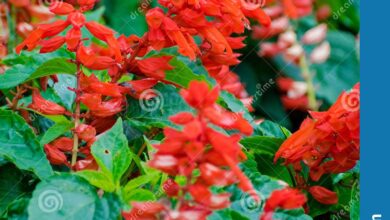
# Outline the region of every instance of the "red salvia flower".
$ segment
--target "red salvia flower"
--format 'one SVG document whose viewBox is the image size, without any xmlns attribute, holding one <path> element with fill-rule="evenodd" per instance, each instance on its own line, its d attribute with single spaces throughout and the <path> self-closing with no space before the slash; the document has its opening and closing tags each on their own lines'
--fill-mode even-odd
<svg viewBox="0 0 390 220">
<path fill-rule="evenodd" d="M 325 188 L 321 186 L 313 186 L 311 187 L 310 187 L 309 191 L 312 195 L 314 198 L 314 199 L 323 204 L 330 205 L 337 204 L 338 202 L 338 194 Z"/>
<path fill-rule="evenodd" d="M 72 151 L 72 150 L 74 143 L 73 139 L 66 137 L 62 137 L 60 138 L 59 138 L 50 143 L 50 145 L 64 152 L 68 152 Z"/>
<path fill-rule="evenodd" d="M 244 191 L 249 192 L 253 191 L 253 186 L 251 182 L 239 168 L 238 163 L 246 158 L 239 144 L 240 135 L 227 136 L 209 127 L 209 123 L 225 127 L 227 129 L 235 129 L 250 134 L 253 130 L 249 123 L 242 118 L 238 118 L 239 123 L 244 123 L 250 127 L 244 129 L 236 124 L 230 117 L 232 113 L 223 109 L 216 104 L 219 94 L 219 88 L 210 89 L 208 84 L 204 82 L 191 81 L 188 90 L 182 90 L 181 94 L 188 104 L 197 110 L 197 114 L 193 114 L 188 112 L 183 112 L 171 117 L 171 121 L 182 126 L 182 130 L 178 130 L 168 127 L 164 129 L 164 134 L 166 138 L 161 144 L 153 146 L 157 149 L 157 152 L 149 162 L 149 165 L 166 173 L 174 176 L 181 175 L 191 178 L 194 170 L 199 167 L 200 174 L 194 183 L 188 182 L 186 190 L 182 191 L 181 195 L 189 193 L 197 204 L 204 207 L 199 211 L 194 205 L 188 205 L 186 209 L 200 212 L 203 216 L 211 210 L 221 209 L 229 206 L 229 194 L 224 193 L 220 194 L 215 194 L 210 191 L 210 186 L 227 186 L 237 182 L 239 187 Z M 202 110 L 208 109 L 214 113 L 210 116 Z M 209 117 L 216 117 L 222 121 L 213 120 Z M 257 195 L 253 195 L 257 201 L 261 199 Z"/>
<path fill-rule="evenodd" d="M 105 118 L 106 117 L 112 116 L 122 111 L 122 108 L 123 98 L 113 98 L 107 101 L 103 101 L 102 99 L 102 95 L 100 94 L 95 94 L 85 93 L 80 97 L 80 101 L 88 107 L 91 112 L 91 114 L 97 117 Z"/>
<path fill-rule="evenodd" d="M 138 68 L 140 69 L 142 73 L 149 77 L 152 77 L 158 79 L 164 79 L 165 77 L 165 71 L 170 70 L 174 69 L 173 68 L 169 63 L 169 61 L 173 58 L 170 56 L 164 56 L 160 57 L 155 57 L 147 58 L 142 60 L 138 60 L 137 63 Z"/>
<path fill-rule="evenodd" d="M 33 91 L 32 98 L 32 102 L 29 106 L 30 108 L 35 110 L 43 114 L 50 115 L 62 115 L 66 113 L 67 112 L 65 108 L 53 102 L 47 100 L 42 97 L 40 93 L 37 89 L 34 89 Z"/>
<path fill-rule="evenodd" d="M 295 133 L 286 141 L 282 145 L 276 154 L 275 160 L 281 157 L 287 160 L 284 162 L 293 164 L 302 161 L 310 168 L 310 175 L 313 180 L 317 181 L 324 173 L 335 173 L 344 172 L 353 168 L 359 158 L 360 141 L 359 134 L 360 130 L 359 121 L 360 116 L 359 109 L 359 84 L 357 84 L 351 92 L 342 94 L 333 106 L 326 112 L 309 112 L 313 119 L 309 118 L 304 121 L 299 130 Z"/>
<path fill-rule="evenodd" d="M 260 218 L 260 220 L 272 220 L 273 218 L 272 216 L 274 211 L 279 208 L 287 210 L 290 209 L 295 209 L 300 208 L 306 203 L 307 199 L 304 194 L 302 194 L 299 190 L 290 188 L 286 188 L 279 190 L 275 190 L 267 200 L 264 207 L 264 212 Z"/>
</svg>

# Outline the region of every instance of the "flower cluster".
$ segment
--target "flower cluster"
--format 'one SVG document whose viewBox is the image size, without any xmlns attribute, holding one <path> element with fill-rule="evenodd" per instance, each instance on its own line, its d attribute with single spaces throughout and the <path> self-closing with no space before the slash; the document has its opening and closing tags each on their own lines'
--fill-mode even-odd
<svg viewBox="0 0 390 220">
<path fill-rule="evenodd" d="M 292 164 L 298 173 L 302 168 L 302 163 L 310 169 L 310 177 L 313 181 L 317 181 L 325 174 L 330 173 L 335 174 L 348 171 L 354 167 L 359 159 L 360 141 L 359 135 L 360 131 L 359 92 L 360 86 L 358 83 L 351 92 L 344 92 L 330 109 L 325 112 L 310 112 L 311 118 L 307 118 L 302 124 L 300 129 L 295 133 L 285 142 L 282 145 L 275 156 L 275 161 L 281 158 L 285 159 L 285 164 Z M 310 191 L 317 200 L 318 194 L 318 189 L 310 189 Z M 305 185 L 300 181 L 297 182 L 301 185 Z M 332 202 L 338 202 L 334 198 Z M 325 201 L 322 199 L 318 199 L 320 201 Z M 324 190 L 319 191 L 324 192 Z"/>
<path fill-rule="evenodd" d="M 7 21 L 7 14 L 11 13 L 15 14 L 15 31 L 18 36 L 22 38 L 27 37 L 37 24 L 47 21 L 51 19 L 56 15 L 49 11 L 47 7 L 42 4 L 39 4 L 40 1 L 20 0 L 11 0 L 7 1 L 1 1 L 0 6 L 0 59 L 9 53 L 7 46 L 10 36 L 10 27 L 8 27 L 9 23 Z"/>
<path fill-rule="evenodd" d="M 77 64 L 77 88 L 71 89 L 77 94 L 75 114 L 68 113 L 77 121 L 75 129 L 80 125 L 79 120 L 83 119 L 88 124 L 96 128 L 98 133 L 110 128 L 115 119 L 116 114 L 122 111 L 125 101 L 125 96 L 129 95 L 139 99 L 141 92 L 152 87 L 160 80 L 164 81 L 166 71 L 174 68 L 169 64 L 171 56 L 144 57 L 150 50 L 156 50 L 177 45 L 181 54 L 192 59 L 200 58 L 208 71 L 217 81 L 221 88 L 232 93 L 249 105 L 250 101 L 244 87 L 240 82 L 237 75 L 229 70 L 229 66 L 238 64 L 238 55 L 232 50 L 244 47 L 243 37 L 231 37 L 231 35 L 243 33 L 246 27 L 249 28 L 249 21 L 247 17 L 254 19 L 267 27 L 272 21 L 261 9 L 262 3 L 249 3 L 245 1 L 233 1 L 229 0 L 219 1 L 175 1 L 159 0 L 160 5 L 168 8 L 167 13 L 159 8 L 150 9 L 145 16 L 150 30 L 143 37 L 131 36 L 127 37 L 123 36 L 116 37 L 114 31 L 94 21 L 87 21 L 84 12 L 93 8 L 96 0 L 79 0 L 71 3 L 55 1 L 51 2 L 50 11 L 56 15 L 66 16 L 66 20 L 58 20 L 52 23 L 38 25 L 21 44 L 16 47 L 16 52 L 20 53 L 22 49 L 32 50 L 39 46 L 41 54 L 54 51 L 66 44 L 68 50 L 76 54 L 76 59 L 71 61 Z M 87 68 L 93 70 L 107 70 L 111 78 L 111 82 L 101 82 L 94 75 L 86 76 L 81 68 Z M 57 114 L 63 114 L 65 109 L 59 106 L 45 112 L 36 106 L 47 105 L 49 101 L 42 99 L 30 107 L 42 113 Z M 93 43 L 89 44 L 84 43 L 87 39 L 82 36 L 81 28 L 86 28 L 94 37 L 104 42 L 108 46 L 106 47 Z M 129 82 L 120 86 L 117 82 L 122 76 L 130 72 L 136 74 L 140 79 Z M 87 113 L 80 113 L 80 102 L 89 108 Z M 46 89 L 48 77 L 41 78 L 41 87 Z M 197 35 L 202 41 L 198 46 L 194 39 Z M 213 16 L 214 20 L 206 19 Z M 66 31 L 65 35 L 60 33 Z"/>
<path fill-rule="evenodd" d="M 166 173 L 173 177 L 180 176 L 186 177 L 186 182 L 184 186 L 173 187 L 166 191 L 170 197 L 178 199 L 179 205 L 175 210 L 171 210 L 169 206 L 157 205 L 162 208 L 150 210 L 143 216 L 138 216 L 140 220 L 152 216 L 165 215 L 172 219 L 187 219 L 186 215 L 205 216 L 211 211 L 228 207 L 230 195 L 226 193 L 215 194 L 211 190 L 211 186 L 223 187 L 237 183 L 242 190 L 248 192 L 253 191 L 253 187 L 250 181 L 238 167 L 238 163 L 246 158 L 239 143 L 240 135 L 236 134 L 229 136 L 216 130 L 212 125 L 221 127 L 230 130 L 236 130 L 244 134 L 250 135 L 253 131 L 252 127 L 243 117 L 240 113 L 233 113 L 224 109 L 216 104 L 219 94 L 219 88 L 209 89 L 208 83 L 193 81 L 187 90 L 182 90 L 181 95 L 190 106 L 196 109 L 196 113 L 183 112 L 170 118 L 173 123 L 182 126 L 182 130 L 178 130 L 168 127 L 164 129 L 165 139 L 161 144 L 153 146 L 158 150 L 149 163 L 149 165 Z M 124 214 L 130 219 L 137 211 L 137 203 L 130 213 Z M 187 194 L 191 195 L 192 199 L 187 199 Z M 258 200 L 261 199 L 256 195 L 252 195 Z"/>
<path fill-rule="evenodd" d="M 180 53 L 192 59 L 199 57 L 211 76 L 215 78 L 222 89 L 230 92 L 244 101 L 249 102 L 247 93 L 235 73 L 229 70 L 229 66 L 236 65 L 239 63 L 238 57 L 240 54 L 234 53 L 233 50 L 242 48 L 246 45 L 242 42 L 246 37 L 231 37 L 232 34 L 240 34 L 244 32 L 245 28 L 249 28 L 250 24 L 248 18 L 252 18 L 256 20 L 264 26 L 269 26 L 271 22 L 270 18 L 266 15 L 260 7 L 263 5 L 262 1 L 233 1 L 229 0 L 217 1 L 192 1 L 182 0 L 178 1 L 160 0 L 159 3 L 169 9 L 165 14 L 159 7 L 148 11 L 146 15 L 148 25 L 150 29 L 146 37 L 152 47 L 157 50 L 168 46 L 177 45 Z M 202 40 L 201 44 L 197 45 L 194 40 L 194 36 L 199 36 Z M 214 19 L 206 19 L 211 16 Z"/>
</svg>

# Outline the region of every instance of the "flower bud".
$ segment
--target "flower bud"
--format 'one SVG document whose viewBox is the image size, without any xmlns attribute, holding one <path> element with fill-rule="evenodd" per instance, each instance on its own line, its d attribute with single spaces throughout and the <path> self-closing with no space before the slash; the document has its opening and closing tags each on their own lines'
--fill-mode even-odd
<svg viewBox="0 0 390 220">
<path fill-rule="evenodd" d="M 314 199 L 323 204 L 330 205 L 339 203 L 338 202 L 338 194 L 325 188 L 321 186 L 314 186 L 310 188 L 309 191 L 312 195 L 314 198 Z"/>
<path fill-rule="evenodd" d="M 305 44 L 317 44 L 323 41 L 326 37 L 327 29 L 327 25 L 325 24 L 321 24 L 307 31 L 302 38 L 302 42 Z"/>
<path fill-rule="evenodd" d="M 293 62 L 297 62 L 299 59 L 304 53 L 304 51 L 301 45 L 297 44 L 296 44 L 286 50 L 284 54 L 284 58 L 288 61 Z"/>
<path fill-rule="evenodd" d="M 310 56 L 310 59 L 312 63 L 314 63 L 319 64 L 324 62 L 329 58 L 331 49 L 329 42 L 323 42 L 323 43 L 315 48 L 312 52 Z"/>
</svg>

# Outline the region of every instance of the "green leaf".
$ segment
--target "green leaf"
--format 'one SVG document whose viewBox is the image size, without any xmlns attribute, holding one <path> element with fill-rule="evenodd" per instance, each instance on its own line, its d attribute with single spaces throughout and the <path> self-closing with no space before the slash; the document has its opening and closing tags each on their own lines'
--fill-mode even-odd
<svg viewBox="0 0 390 220">
<path fill-rule="evenodd" d="M 129 166 L 131 162 L 131 155 L 130 151 L 126 137 L 123 132 L 123 125 L 122 120 L 123 119 L 119 118 L 116 123 L 111 129 L 104 133 L 100 135 L 93 145 L 92 144 L 91 152 L 99 166 L 105 174 L 111 178 L 115 185 L 119 186 L 121 176 L 125 173 Z"/>
<path fill-rule="evenodd" d="M 249 137 L 242 139 L 240 143 L 250 152 L 253 152 L 255 158 L 259 163 L 258 169 L 262 174 L 277 178 L 284 181 L 290 185 L 292 185 L 293 181 L 291 177 L 287 167 L 279 164 L 274 164 L 274 156 L 277 151 L 290 133 L 287 129 L 275 123 L 266 120 L 260 124 L 255 127 L 255 132 L 256 136 Z"/>
<path fill-rule="evenodd" d="M 126 114 L 126 119 L 131 120 L 139 121 L 149 126 L 152 126 L 162 128 L 165 126 L 176 126 L 169 121 L 169 117 L 184 111 L 189 112 L 193 111 L 185 102 L 179 94 L 177 89 L 173 85 L 159 84 L 153 88 L 154 92 L 157 96 L 149 100 L 138 100 L 131 98 L 128 99 L 129 105 L 132 108 L 128 108 Z"/>
<path fill-rule="evenodd" d="M 52 175 L 53 173 L 52 169 L 35 135 L 32 130 L 22 117 L 11 111 L 4 110 L 0 110 L 0 156 L 13 163 L 20 169 L 34 172 L 39 178 L 43 179 Z"/>
<path fill-rule="evenodd" d="M 19 170 L 13 165 L 10 163 L 0 167 L 0 217 L 6 212 L 9 205 L 21 197 L 29 192 L 29 180 L 28 176 L 26 176 Z"/>
<path fill-rule="evenodd" d="M 70 130 L 74 127 L 74 123 L 70 121 L 66 120 L 67 121 L 62 121 L 54 124 L 53 126 L 49 128 L 43 136 L 40 141 L 40 143 L 42 146 L 49 143 L 53 141 L 65 133 Z"/>
<path fill-rule="evenodd" d="M 360 218 L 360 186 L 358 181 L 357 183 L 355 183 L 352 190 L 351 196 L 350 207 L 351 205 L 350 212 L 350 216 L 351 220 L 359 220 Z"/>
<path fill-rule="evenodd" d="M 112 216 L 107 219 L 116 219 L 111 217 L 114 215 L 118 217 L 120 213 L 115 203 L 110 204 L 110 197 L 103 198 L 103 202 L 99 197 L 95 188 L 90 185 L 84 180 L 78 176 L 67 174 L 62 174 L 53 176 L 39 183 L 33 193 L 33 195 L 28 208 L 29 219 L 34 220 L 46 219 L 67 220 L 76 220 L 83 219 L 87 220 L 98 219 L 104 219 L 105 216 Z"/>
<path fill-rule="evenodd" d="M 68 58 L 55 58 L 46 62 L 41 65 L 33 72 L 32 73 L 27 80 L 31 80 L 46 76 L 52 75 L 55 74 L 75 74 L 77 70 L 77 68 L 75 64 L 68 61 Z"/>
<path fill-rule="evenodd" d="M 129 181 L 122 190 L 124 196 L 131 193 L 133 190 L 138 188 L 157 179 L 159 179 L 158 174 L 159 173 L 155 173 L 151 174 L 146 174 L 142 176 L 140 176 Z"/>
<path fill-rule="evenodd" d="M 155 197 L 154 193 L 144 189 L 135 189 L 123 195 L 124 199 L 125 202 L 128 203 L 132 201 L 145 202 L 156 201 L 156 197 Z"/>
<path fill-rule="evenodd" d="M 76 97 L 76 93 L 68 89 L 69 87 L 71 88 L 75 88 L 76 86 L 76 77 L 72 75 L 60 74 L 57 75 L 58 79 L 58 82 L 53 85 L 53 89 L 58 96 L 61 100 L 61 101 L 67 109 L 71 111 Z"/>
<path fill-rule="evenodd" d="M 77 175 L 85 179 L 92 185 L 97 187 L 98 188 L 102 189 L 107 192 L 114 192 L 116 188 L 116 187 L 112 179 L 104 173 L 102 172 L 90 170 L 84 170 L 76 173 L 76 175 Z"/>
<path fill-rule="evenodd" d="M 255 127 L 254 135 L 262 136 L 273 137 L 282 139 L 286 139 L 287 137 L 291 135 L 290 131 L 289 131 L 285 128 L 271 121 L 267 120 L 264 121 Z"/>
<path fill-rule="evenodd" d="M 256 154 L 263 154 L 271 156 L 275 156 L 274 155 L 284 141 L 284 139 L 276 138 L 272 137 L 258 136 L 252 136 L 254 137 L 249 137 L 242 139 L 240 143 L 248 149 Z"/>
<path fill-rule="evenodd" d="M 7 220 L 28 220 L 28 212 L 27 210 L 30 199 L 31 198 L 25 197 L 23 197 L 14 201 L 8 206 L 7 215 Z"/>
<path fill-rule="evenodd" d="M 93 220 L 115 220 L 119 219 L 121 207 L 122 206 L 121 202 L 119 198 L 116 194 L 110 193 L 105 193 L 102 198 L 97 201 L 96 205 L 96 209 Z"/>
<path fill-rule="evenodd" d="M 37 54 L 33 52 L 24 52 L 20 55 L 10 55 L 2 61 L 5 64 L 10 67 L 10 68 L 5 71 L 5 73 L 0 75 L 0 89 L 7 89 L 12 88 L 26 81 L 34 79 L 39 77 L 62 73 L 70 74 L 74 74 L 76 71 L 76 65 L 67 61 L 71 56 L 69 53 L 60 50 L 55 52 L 47 54 Z"/>
<path fill-rule="evenodd" d="M 220 94 L 220 97 L 229 109 L 233 112 L 238 113 L 243 113 L 244 118 L 250 122 L 251 124 L 254 120 L 253 118 L 250 114 L 248 110 L 240 100 L 230 93 L 226 91 L 222 91 Z"/>
</svg>

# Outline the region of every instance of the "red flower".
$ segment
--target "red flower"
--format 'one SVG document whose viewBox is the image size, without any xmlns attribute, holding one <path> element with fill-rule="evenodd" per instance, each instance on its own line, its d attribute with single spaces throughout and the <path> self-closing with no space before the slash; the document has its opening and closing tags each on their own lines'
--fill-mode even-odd
<svg viewBox="0 0 390 220">
<path fill-rule="evenodd" d="M 181 90 L 180 94 L 190 106 L 199 110 L 209 107 L 213 106 L 217 100 L 219 96 L 219 90 L 216 86 L 215 88 L 211 90 L 209 85 L 207 83 L 198 81 L 192 81 L 189 86 L 187 90 Z"/>
<path fill-rule="evenodd" d="M 60 20 L 49 24 L 44 24 L 39 26 L 36 30 L 32 31 L 28 37 L 20 44 L 16 47 L 16 51 L 19 55 L 20 51 L 26 47 L 27 47 L 29 51 L 33 50 L 36 46 L 37 47 L 41 39 L 43 39 L 47 37 L 51 37 L 56 35 L 60 33 L 68 27 L 70 23 L 67 21 Z"/>
<path fill-rule="evenodd" d="M 123 212 L 122 215 L 123 216 L 125 220 L 131 220 L 135 219 L 144 220 L 151 220 L 158 219 L 157 216 L 160 212 L 165 210 L 167 208 L 161 204 L 156 202 L 152 202 L 144 203 L 133 202 L 131 204 L 133 208 L 130 212 Z"/>
<path fill-rule="evenodd" d="M 71 4 L 58 0 L 56 0 L 52 2 L 49 8 L 50 11 L 57 15 L 66 15 L 74 11 L 75 10 L 73 6 Z"/>
<path fill-rule="evenodd" d="M 307 199 L 304 194 L 303 194 L 298 190 L 290 188 L 286 188 L 279 190 L 275 190 L 267 200 L 263 210 L 266 212 L 272 212 L 276 210 L 277 208 L 288 209 L 296 209 L 301 207 L 306 203 Z"/>
<path fill-rule="evenodd" d="M 51 146 L 55 148 L 64 152 L 68 152 L 72 151 L 74 143 L 73 139 L 65 137 L 61 137 L 50 143 Z"/>
<path fill-rule="evenodd" d="M 197 46 L 192 43 L 192 40 L 189 40 L 174 21 L 170 18 L 164 15 L 164 12 L 160 8 L 156 8 L 148 11 L 146 15 L 147 22 L 152 31 L 150 35 L 148 35 L 149 40 L 152 42 L 152 45 L 157 45 L 157 48 L 160 48 L 159 44 L 160 44 L 162 39 L 169 39 L 174 42 L 179 46 L 179 52 L 184 55 L 190 57 L 190 59 L 196 59 L 196 52 L 197 48 L 192 48 Z M 153 42 L 158 42 L 154 44 Z"/>
<path fill-rule="evenodd" d="M 287 164 L 295 164 L 301 161 L 309 167 L 311 178 L 316 181 L 320 179 L 323 174 L 328 173 L 337 173 L 344 172 L 354 167 L 359 159 L 360 139 L 359 134 L 360 130 L 359 121 L 360 116 L 359 109 L 359 84 L 357 84 L 351 92 L 342 94 L 333 106 L 326 112 L 310 112 L 311 118 L 306 119 L 302 124 L 300 129 L 284 142 L 278 151 L 275 156 L 275 161 L 280 157 L 284 158 Z"/>
<path fill-rule="evenodd" d="M 271 195 L 267 200 L 264 207 L 264 212 L 260 218 L 260 220 L 272 220 L 274 211 L 279 208 L 284 209 L 294 209 L 301 208 L 307 201 L 307 197 L 298 190 L 290 188 L 285 188 L 283 189 L 273 191 Z"/>
<path fill-rule="evenodd" d="M 85 141 L 88 142 L 94 139 L 96 135 L 96 129 L 90 125 L 82 124 L 78 126 L 75 131 L 77 135 L 80 139 Z"/>
<path fill-rule="evenodd" d="M 122 111 L 122 107 L 123 99 L 121 98 L 112 98 L 111 100 L 105 101 L 102 100 L 102 96 L 99 94 L 95 94 L 85 93 L 80 97 L 80 101 L 88 107 L 92 114 L 93 115 L 97 117 L 103 117 L 101 118 L 112 116 Z"/>
<path fill-rule="evenodd" d="M 152 78 L 145 78 L 147 79 L 135 80 L 131 81 L 126 83 L 125 86 L 129 91 L 128 92 L 132 97 L 136 98 L 140 98 L 140 96 L 142 93 L 142 92 L 155 86 L 158 82 L 156 79 Z"/>
<path fill-rule="evenodd" d="M 45 41 L 41 41 L 41 44 L 42 46 L 40 50 L 40 53 L 47 53 L 52 52 L 56 50 L 62 46 L 65 42 L 66 38 L 61 36 L 57 36 Z"/>
<path fill-rule="evenodd" d="M 337 193 L 336 193 L 325 188 L 321 186 L 314 186 L 310 187 L 309 191 L 315 199 L 319 202 L 323 204 L 330 205 L 339 203 L 338 202 L 338 198 Z"/>
<path fill-rule="evenodd" d="M 115 60 L 110 57 L 106 56 L 102 56 L 96 55 L 96 54 L 91 48 L 83 47 L 85 46 L 80 46 L 77 51 L 77 60 L 79 61 L 85 66 L 91 69 L 96 70 L 102 70 L 107 69 L 116 64 Z"/>
<path fill-rule="evenodd" d="M 35 89 L 33 90 L 32 99 L 32 103 L 28 106 L 31 108 L 43 114 L 50 115 L 62 115 L 66 113 L 67 112 L 65 108 L 53 102 L 47 100 L 43 98 L 40 94 L 39 90 Z"/>
<path fill-rule="evenodd" d="M 106 96 L 117 97 L 122 97 L 124 92 L 125 93 L 127 89 L 118 85 L 114 83 L 110 83 L 100 82 L 98 78 L 93 74 L 92 73 L 89 77 L 84 74 L 80 74 L 80 81 L 81 89 L 85 92 L 91 93 L 95 93 Z"/>
<path fill-rule="evenodd" d="M 47 143 L 44 147 L 44 150 L 47 156 L 47 157 L 51 164 L 58 165 L 68 165 L 67 158 L 65 154 L 61 151 L 55 147 L 48 144 Z"/>
<path fill-rule="evenodd" d="M 223 209 L 228 207 L 230 203 L 230 194 L 226 193 L 220 194 L 214 194 L 205 186 L 201 184 L 195 184 L 190 186 L 189 191 L 195 201 L 208 207 L 214 210 Z"/>
<path fill-rule="evenodd" d="M 116 60 L 117 61 L 121 61 L 122 57 L 119 44 L 114 35 L 114 31 L 96 22 L 92 21 L 93 22 L 87 22 L 85 25 L 90 32 L 96 37 L 101 40 L 106 42 L 114 52 Z"/>
<path fill-rule="evenodd" d="M 233 113 L 226 110 L 221 107 L 215 103 L 219 96 L 219 90 L 217 87 L 213 89 L 209 89 L 209 85 L 204 82 L 194 81 L 190 83 L 188 90 L 182 90 L 181 94 L 188 104 L 193 107 L 197 109 L 201 114 L 207 118 L 214 124 L 222 127 L 226 129 L 236 129 L 247 135 L 249 135 L 253 132 L 253 128 L 248 121 L 244 119 L 241 113 Z"/>
<path fill-rule="evenodd" d="M 80 41 L 81 37 L 82 39 L 82 34 L 80 29 L 78 28 L 71 28 L 73 29 L 69 30 L 65 38 L 66 38 L 66 42 L 67 44 L 68 50 L 73 51 L 75 51 L 79 45 Z"/>
<path fill-rule="evenodd" d="M 149 77 L 152 77 L 158 79 L 164 79 L 165 77 L 165 71 L 172 70 L 173 68 L 169 63 L 169 61 L 173 58 L 170 56 L 160 56 L 162 57 L 157 57 L 147 58 L 142 60 L 138 60 L 137 63 L 138 68 L 140 69 L 142 73 Z"/>
</svg>

